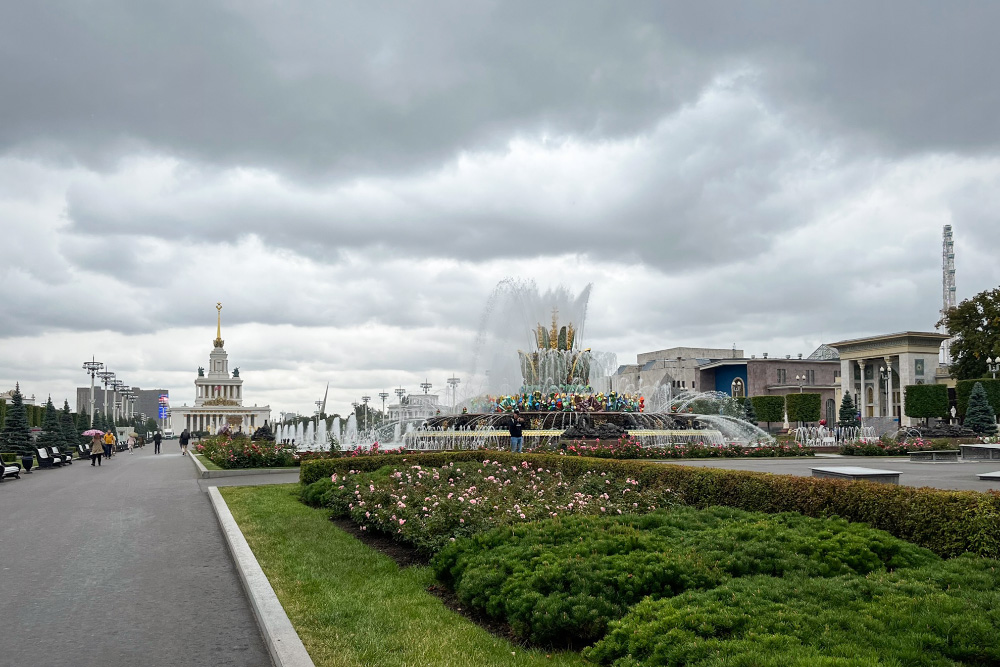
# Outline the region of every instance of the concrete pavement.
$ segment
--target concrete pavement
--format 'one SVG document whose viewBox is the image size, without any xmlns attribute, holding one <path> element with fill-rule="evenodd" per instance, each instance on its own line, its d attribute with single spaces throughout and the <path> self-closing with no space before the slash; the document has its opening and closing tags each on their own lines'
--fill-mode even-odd
<svg viewBox="0 0 1000 667">
<path fill-rule="evenodd" d="M 191 463 L 180 455 L 175 441 L 165 441 L 160 455 L 154 455 L 151 445 L 132 454 L 123 451 L 97 469 L 84 460 L 65 468 L 42 470 L 0 483 L 0 666 L 133 667 L 184 666 L 268 666 L 272 664 L 208 499 Z M 242 484 L 258 482 L 244 477 Z"/>
<path fill-rule="evenodd" d="M 811 467 L 826 467 L 857 466 L 901 472 L 899 484 L 920 487 L 927 486 L 941 489 L 986 491 L 991 489 L 1000 491 L 1000 481 L 979 480 L 975 475 L 1000 470 L 1000 461 L 977 463 L 968 462 L 948 463 L 910 463 L 908 458 L 843 456 L 818 456 L 805 458 L 766 458 L 687 460 L 669 460 L 662 463 L 715 468 L 755 471 L 803 476 L 811 476 Z"/>
</svg>

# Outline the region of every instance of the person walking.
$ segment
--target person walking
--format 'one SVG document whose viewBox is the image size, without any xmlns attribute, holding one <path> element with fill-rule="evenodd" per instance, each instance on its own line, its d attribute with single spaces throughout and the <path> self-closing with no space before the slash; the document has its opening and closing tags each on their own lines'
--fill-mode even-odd
<svg viewBox="0 0 1000 667">
<path fill-rule="evenodd" d="M 182 455 L 187 455 L 187 450 L 190 439 L 190 434 L 188 429 L 184 429 L 179 437 L 179 442 L 181 449 Z"/>
<path fill-rule="evenodd" d="M 508 428 L 511 436 L 511 452 L 523 453 L 523 429 L 525 424 L 525 420 L 520 414 L 518 409 L 515 409 Z"/>
<path fill-rule="evenodd" d="M 159 455 L 161 445 L 162 437 L 161 433 L 158 431 L 153 435 L 154 449 L 154 453 Z"/>
<path fill-rule="evenodd" d="M 91 465 L 94 467 L 95 463 L 99 466 L 101 463 L 101 459 L 103 452 L 103 442 L 101 436 L 97 435 L 93 435 L 90 451 Z"/>
<path fill-rule="evenodd" d="M 104 434 L 103 448 L 103 452 L 105 459 L 109 459 L 111 455 L 114 445 L 115 441 L 115 437 L 110 431 Z"/>
</svg>

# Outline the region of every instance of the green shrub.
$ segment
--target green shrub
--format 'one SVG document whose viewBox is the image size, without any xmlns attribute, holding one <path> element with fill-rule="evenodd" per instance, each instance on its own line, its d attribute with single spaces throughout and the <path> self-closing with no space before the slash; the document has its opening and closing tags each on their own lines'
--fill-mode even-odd
<svg viewBox="0 0 1000 667">
<path fill-rule="evenodd" d="M 1000 557 L 1000 492 L 954 491 L 742 471 L 668 465 L 644 461 L 630 461 L 530 454 L 490 453 L 490 459 L 513 466 L 529 460 L 532 466 L 560 472 L 570 480 L 589 470 L 599 470 L 618 477 L 638 480 L 644 487 L 670 489 L 685 504 L 697 507 L 720 505 L 770 513 L 792 511 L 815 517 L 837 515 L 850 521 L 863 522 L 946 557 L 954 556 L 967 551 L 983 556 Z M 398 457 L 370 457 L 309 461 L 302 464 L 300 479 L 304 484 L 348 470 L 373 470 L 389 462 L 438 466 L 452 462 L 482 459 L 481 451 L 439 452 Z"/>
<path fill-rule="evenodd" d="M 809 518 L 796 514 L 767 515 L 719 507 L 702 510 L 679 507 L 642 516 L 598 517 L 572 517 L 494 530 L 448 544 L 431 561 L 438 578 L 455 590 L 460 600 L 471 608 L 508 622 L 518 637 L 538 644 L 583 646 L 603 637 L 609 621 L 622 617 L 630 607 L 646 596 L 674 596 L 688 589 L 713 587 L 732 577 L 766 574 L 779 577 L 795 572 L 819 577 L 867 573 L 883 569 L 940 562 L 931 552 L 867 527 L 842 520 Z"/>
<path fill-rule="evenodd" d="M 976 383 L 981 383 L 987 395 L 989 403 L 996 413 L 1000 414 L 1000 379 L 985 378 L 975 379 L 959 380 L 956 384 L 957 412 L 959 416 L 965 418 L 967 411 L 969 398 Z"/>
<path fill-rule="evenodd" d="M 684 665 L 695 666 L 752 665 L 756 667 L 885 665 L 928 666 L 967 664 L 983 665 L 1000 663 L 1000 644 L 995 640 L 1000 629 L 1000 562 L 968 557 L 917 568 L 860 577 L 852 575 L 826 579 L 794 575 L 782 578 L 760 576 L 734 579 L 714 589 L 688 592 L 676 597 L 644 600 L 610 630 L 605 638 L 584 653 L 587 658 L 613 667 L 635 667 L 639 665 Z"/>
<path fill-rule="evenodd" d="M 931 384 L 907 385 L 904 389 L 905 414 L 910 417 L 917 418 L 943 418 L 948 416 L 950 406 L 949 403 L 947 387 L 943 385 Z"/>
<path fill-rule="evenodd" d="M 762 395 L 750 397 L 758 422 L 783 422 L 784 418 L 785 400 L 783 396 Z"/>
<path fill-rule="evenodd" d="M 789 422 L 815 422 L 820 420 L 821 416 L 821 395 L 817 393 L 801 393 L 797 394 L 789 394 L 785 396 L 786 409 Z"/>
<path fill-rule="evenodd" d="M 963 425 L 978 434 L 987 435 L 993 435 L 996 431 L 996 412 L 990 404 L 985 390 L 981 382 L 977 382 L 969 396 L 966 413 Z"/>
</svg>

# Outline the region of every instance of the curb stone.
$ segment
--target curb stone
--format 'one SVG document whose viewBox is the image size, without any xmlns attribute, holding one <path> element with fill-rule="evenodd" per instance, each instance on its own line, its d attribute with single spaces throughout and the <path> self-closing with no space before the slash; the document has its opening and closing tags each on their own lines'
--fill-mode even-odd
<svg viewBox="0 0 1000 667">
<path fill-rule="evenodd" d="M 223 532 L 260 629 L 275 667 L 315 667 L 311 659 L 274 592 L 218 489 L 213 487 L 208 490 L 209 497 Z"/>
<path fill-rule="evenodd" d="M 281 468 L 256 468 L 225 470 L 208 470 L 196 455 L 189 451 L 188 456 L 193 461 L 196 468 L 199 472 L 199 477 L 203 479 L 231 477 L 254 475 L 281 474 L 299 471 L 299 467 Z"/>
</svg>

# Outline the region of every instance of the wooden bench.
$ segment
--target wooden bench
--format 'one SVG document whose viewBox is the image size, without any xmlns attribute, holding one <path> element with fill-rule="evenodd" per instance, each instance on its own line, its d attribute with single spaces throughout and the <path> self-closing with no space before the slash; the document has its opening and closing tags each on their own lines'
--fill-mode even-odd
<svg viewBox="0 0 1000 667">
<path fill-rule="evenodd" d="M 837 467 L 811 468 L 812 477 L 870 481 L 879 483 L 898 484 L 901 472 L 853 466 L 841 466 Z"/>
<path fill-rule="evenodd" d="M 64 462 L 62 456 L 54 456 L 47 448 L 39 447 L 36 450 L 40 468 L 50 468 L 54 466 L 61 466 Z"/>
<path fill-rule="evenodd" d="M 15 465 L 7 462 L 0 461 L 0 482 L 2 482 L 5 477 L 12 477 L 20 480 L 20 474 L 21 468 L 20 464 Z"/>
<path fill-rule="evenodd" d="M 918 451 L 908 452 L 911 462 L 958 462 L 959 450 L 927 450 L 923 451 Z"/>
<path fill-rule="evenodd" d="M 990 444 L 964 444 L 960 446 L 963 460 L 1000 460 L 1000 445 Z"/>
<path fill-rule="evenodd" d="M 72 452 L 64 453 L 61 452 L 58 447 L 50 447 L 49 449 L 53 456 L 57 457 L 62 459 L 64 464 L 72 464 Z"/>
</svg>

